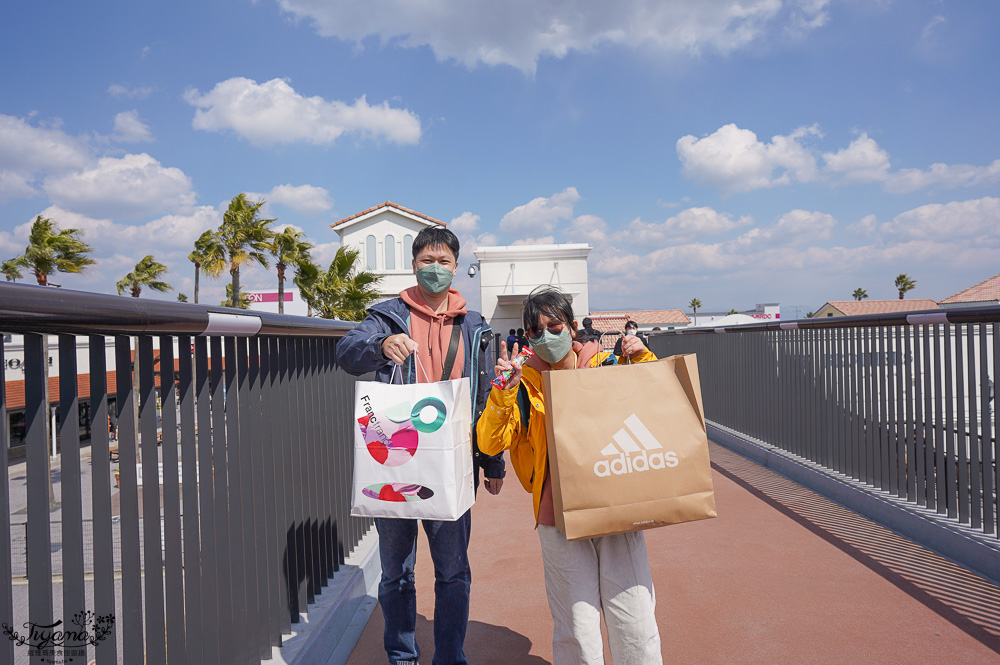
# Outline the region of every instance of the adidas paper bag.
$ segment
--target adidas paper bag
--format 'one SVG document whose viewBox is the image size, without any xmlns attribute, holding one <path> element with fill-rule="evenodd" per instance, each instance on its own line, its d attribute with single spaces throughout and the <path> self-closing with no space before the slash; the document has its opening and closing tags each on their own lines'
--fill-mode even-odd
<svg viewBox="0 0 1000 665">
<path fill-rule="evenodd" d="M 570 540 L 595 537 L 714 517 L 716 512 L 696 357 L 692 353 L 644 363 L 541 373 L 546 401 L 545 418 L 556 525 Z"/>
<path fill-rule="evenodd" d="M 402 385 L 361 381 L 357 382 L 354 410 L 355 441 L 351 514 L 355 516 L 445 520 L 452 521 L 462 516 L 474 503 L 470 386 L 468 377 L 448 381 Z"/>
</svg>

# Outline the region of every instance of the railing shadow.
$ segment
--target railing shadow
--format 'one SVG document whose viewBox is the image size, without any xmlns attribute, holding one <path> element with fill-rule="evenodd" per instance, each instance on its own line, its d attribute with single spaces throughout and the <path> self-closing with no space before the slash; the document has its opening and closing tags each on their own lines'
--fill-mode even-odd
<svg viewBox="0 0 1000 665">
<path fill-rule="evenodd" d="M 778 511 L 840 550 L 993 651 L 1000 654 L 1000 588 L 936 554 L 788 480 L 733 453 L 717 448 L 713 452 L 713 469 L 750 492 Z M 720 464 L 719 454 L 726 456 L 724 464 Z"/>
</svg>

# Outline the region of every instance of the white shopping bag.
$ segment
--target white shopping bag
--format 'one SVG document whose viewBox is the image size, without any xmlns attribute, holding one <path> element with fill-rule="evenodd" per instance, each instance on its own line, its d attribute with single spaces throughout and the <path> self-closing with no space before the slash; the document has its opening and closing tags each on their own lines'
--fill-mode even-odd
<svg viewBox="0 0 1000 665">
<path fill-rule="evenodd" d="M 470 380 L 462 378 L 434 383 L 400 384 L 373 382 L 357 382 L 354 411 L 355 441 L 351 516 L 446 520 L 455 521 L 474 504 Z"/>
</svg>

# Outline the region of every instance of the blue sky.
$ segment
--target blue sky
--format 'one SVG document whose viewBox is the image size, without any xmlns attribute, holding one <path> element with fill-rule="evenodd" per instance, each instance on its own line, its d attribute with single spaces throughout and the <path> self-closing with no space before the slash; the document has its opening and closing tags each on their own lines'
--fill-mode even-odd
<svg viewBox="0 0 1000 665">
<path fill-rule="evenodd" d="M 192 242 L 204 229 L 216 227 L 230 198 L 243 191 L 268 201 L 268 216 L 304 231 L 327 263 L 337 248 L 329 223 L 388 200 L 447 222 L 462 238 L 464 265 L 478 243 L 589 242 L 592 310 L 684 308 L 696 296 L 707 311 L 752 308 L 757 302 L 781 302 L 787 318 L 866 288 L 871 298 L 894 298 L 893 278 L 904 271 L 918 282 L 908 297 L 942 299 L 1000 272 L 1000 40 L 1000 6 L 992 0 L 541 0 L 242 0 L 70 3 L 40 0 L 4 7 L 0 36 L 0 259 L 23 252 L 30 222 L 39 214 L 85 232 L 99 262 L 89 273 L 54 278 L 65 287 L 106 292 L 147 253 L 168 265 L 167 281 L 190 297 L 193 287 Z M 274 274 L 255 267 L 242 277 L 252 287 L 274 287 Z M 221 301 L 225 282 L 203 280 L 203 302 Z M 463 276 L 456 284 L 477 303 L 478 280 Z"/>
</svg>

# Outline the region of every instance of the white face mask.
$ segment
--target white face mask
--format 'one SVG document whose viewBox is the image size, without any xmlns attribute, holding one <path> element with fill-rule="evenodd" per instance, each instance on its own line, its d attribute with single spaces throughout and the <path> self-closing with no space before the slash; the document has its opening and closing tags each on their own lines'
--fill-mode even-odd
<svg viewBox="0 0 1000 665">
<path fill-rule="evenodd" d="M 630 329 L 626 331 L 626 335 L 628 335 L 635 336 L 637 333 L 637 331 L 633 329 Z"/>
</svg>

